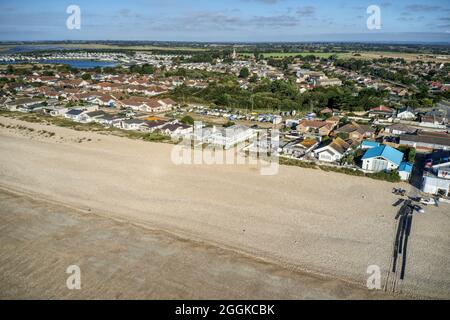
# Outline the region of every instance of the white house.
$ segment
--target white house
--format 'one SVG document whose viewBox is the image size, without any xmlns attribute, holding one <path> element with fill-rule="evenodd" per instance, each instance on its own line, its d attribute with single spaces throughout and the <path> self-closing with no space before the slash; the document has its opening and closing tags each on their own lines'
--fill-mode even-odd
<svg viewBox="0 0 450 320">
<path fill-rule="evenodd" d="M 399 110 L 396 116 L 398 119 L 405 120 L 414 120 L 416 117 L 415 112 L 414 114 L 413 110 L 408 107 Z"/>
<path fill-rule="evenodd" d="M 141 130 L 146 124 L 147 123 L 143 120 L 135 119 L 127 119 L 122 121 L 121 122 L 121 128 L 125 130 Z"/>
<path fill-rule="evenodd" d="M 340 161 L 350 147 L 350 145 L 342 139 L 338 137 L 330 142 L 329 141 L 321 145 L 313 151 L 314 155 L 318 160 L 326 162 L 335 162 Z"/>
<path fill-rule="evenodd" d="M 213 128 L 208 142 L 214 145 L 222 146 L 226 149 L 252 138 L 255 134 L 254 130 L 251 129 L 243 125 L 234 125 L 227 128 L 216 129 L 218 128 L 214 127 Z"/>
<path fill-rule="evenodd" d="M 193 130 L 193 127 L 191 126 L 179 123 L 168 123 L 160 128 L 161 133 L 168 135 L 173 138 L 178 138 L 187 136 L 191 134 Z"/>
<path fill-rule="evenodd" d="M 68 108 L 62 107 L 58 107 L 56 106 L 52 108 L 51 109 L 49 112 L 50 115 L 53 116 L 63 116 L 68 110 Z"/>
<path fill-rule="evenodd" d="M 438 152 L 436 156 L 431 156 L 435 159 L 430 159 L 430 162 L 435 164 L 428 168 L 426 170 L 423 177 L 422 190 L 423 191 L 430 194 L 450 197 L 450 163 L 449 159 L 450 153 L 447 151 Z"/>
<path fill-rule="evenodd" d="M 71 109 L 64 114 L 65 118 L 72 120 L 72 121 L 81 122 L 82 118 L 82 116 L 86 111 L 83 109 Z"/>
<path fill-rule="evenodd" d="M 404 155 L 403 153 L 387 145 L 382 145 L 377 147 L 368 149 L 362 158 L 362 169 L 373 172 L 388 171 L 388 172 L 393 170 L 398 169 L 402 162 Z"/>
<path fill-rule="evenodd" d="M 410 178 L 412 172 L 413 166 L 413 165 L 407 162 L 402 162 L 399 167 L 398 170 L 400 178 L 404 181 L 408 181 Z"/>
<path fill-rule="evenodd" d="M 105 116 L 105 112 L 98 110 L 96 111 L 86 112 L 80 115 L 80 122 L 86 123 L 95 122 L 101 117 Z"/>
<path fill-rule="evenodd" d="M 10 111 L 17 111 L 19 107 L 23 106 L 26 107 L 40 103 L 42 101 L 41 99 L 29 98 L 20 98 L 15 100 L 7 102 L 4 105 L 5 108 Z"/>
</svg>

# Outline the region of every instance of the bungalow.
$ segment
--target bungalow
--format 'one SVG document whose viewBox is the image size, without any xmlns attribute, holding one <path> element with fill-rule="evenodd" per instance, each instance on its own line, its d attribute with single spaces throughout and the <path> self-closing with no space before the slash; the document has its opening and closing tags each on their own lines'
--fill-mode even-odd
<svg viewBox="0 0 450 320">
<path fill-rule="evenodd" d="M 4 97 L 0 97 L 0 107 L 4 107 L 6 104 L 7 103 L 13 100 L 9 97 L 5 96 Z"/>
<path fill-rule="evenodd" d="M 168 110 L 169 110 L 177 106 L 178 104 L 173 100 L 169 98 L 165 98 L 158 101 L 162 106 Z"/>
<path fill-rule="evenodd" d="M 291 141 L 282 147 L 282 149 L 283 153 L 290 156 L 297 158 L 300 158 L 306 155 L 314 149 L 319 143 L 314 139 L 301 139 L 297 140 Z"/>
<path fill-rule="evenodd" d="M 87 112 L 80 116 L 80 122 L 86 123 L 95 122 L 101 117 L 105 115 L 105 112 L 100 110 L 95 111 Z"/>
<path fill-rule="evenodd" d="M 213 127 L 211 134 L 208 140 L 208 142 L 214 145 L 222 146 L 227 149 L 247 140 L 251 139 L 255 134 L 254 130 L 249 128 L 244 125 L 234 125 L 227 128 L 216 129 L 216 127 Z"/>
<path fill-rule="evenodd" d="M 64 87 L 74 88 L 85 87 L 90 83 L 86 81 L 81 79 L 69 79 L 71 80 L 66 80 L 60 81 L 60 84 Z"/>
<path fill-rule="evenodd" d="M 146 95 L 153 96 L 159 95 L 163 93 L 167 92 L 167 89 L 163 88 L 159 86 L 149 86 L 142 92 Z"/>
<path fill-rule="evenodd" d="M 379 106 L 371 109 L 370 110 L 368 113 L 369 118 L 370 117 L 385 118 L 390 118 L 394 115 L 395 111 L 392 109 L 382 105 Z"/>
<path fill-rule="evenodd" d="M 364 139 L 365 138 L 373 138 L 375 131 L 371 126 L 367 125 L 359 124 L 355 122 L 351 122 L 351 123 L 345 125 L 335 130 L 335 134 L 344 133 L 348 134 L 348 138 L 355 141 L 360 141 Z"/>
<path fill-rule="evenodd" d="M 17 107 L 17 111 L 26 113 L 30 112 L 34 112 L 39 111 L 44 109 L 45 107 L 44 105 L 40 103 L 35 103 L 37 104 L 27 105 L 21 105 Z"/>
<path fill-rule="evenodd" d="M 91 89 L 92 88 L 103 91 L 112 91 L 117 89 L 120 85 L 120 84 L 113 83 L 109 82 L 99 82 L 99 83 L 91 85 Z"/>
<path fill-rule="evenodd" d="M 32 82 L 36 82 L 43 83 L 50 85 L 55 85 L 57 84 L 59 80 L 57 77 L 51 76 L 39 76 L 35 77 L 32 77 L 31 80 Z"/>
<path fill-rule="evenodd" d="M 422 191 L 430 194 L 442 196 L 450 197 L 450 162 L 449 160 L 450 152 L 446 151 L 442 151 L 440 152 L 435 152 L 430 155 L 434 165 L 426 169 L 424 173 L 422 185 Z"/>
<path fill-rule="evenodd" d="M 123 106 L 126 108 L 130 108 L 136 111 L 140 111 L 145 110 L 149 107 L 147 99 L 140 97 L 132 97 L 122 101 Z"/>
<path fill-rule="evenodd" d="M 333 115 L 334 111 L 330 108 L 326 107 L 328 108 L 325 108 L 319 111 L 319 114 L 322 115 L 326 115 L 328 114 Z"/>
<path fill-rule="evenodd" d="M 422 151 L 445 150 L 450 150 L 450 134 L 445 133 L 419 131 L 415 134 L 404 134 L 400 136 L 400 145 L 410 146 Z"/>
<path fill-rule="evenodd" d="M 408 181 L 410 177 L 412 172 L 413 166 L 412 164 L 404 161 L 404 162 L 401 163 L 398 169 L 398 170 L 401 180 L 406 181 Z"/>
<path fill-rule="evenodd" d="M 121 128 L 125 130 L 143 130 L 147 125 L 147 124 L 144 120 L 136 119 L 127 119 L 122 121 L 121 122 Z"/>
<path fill-rule="evenodd" d="M 422 126 L 438 128 L 445 128 L 445 124 L 446 124 L 448 120 L 444 112 L 441 111 L 436 109 L 433 109 L 424 114 L 420 116 L 420 123 Z"/>
<path fill-rule="evenodd" d="M 122 121 L 126 119 L 125 117 L 117 115 L 105 114 L 104 115 L 97 118 L 96 117 L 96 122 L 97 122 L 103 125 L 108 126 L 120 127 Z"/>
<path fill-rule="evenodd" d="M 333 116 L 328 118 L 324 121 L 330 124 L 332 124 L 333 128 L 337 126 L 339 124 L 340 120 L 341 119 L 337 116 Z"/>
<path fill-rule="evenodd" d="M 83 109 L 71 109 L 65 113 L 64 117 L 73 121 L 80 122 L 81 122 L 83 113 L 84 113 L 87 111 Z"/>
<path fill-rule="evenodd" d="M 340 79 L 336 78 L 321 78 L 316 81 L 316 85 L 319 86 L 325 87 L 332 86 L 340 86 L 342 85 L 342 81 Z"/>
<path fill-rule="evenodd" d="M 170 124 L 166 124 L 160 128 L 161 133 L 171 136 L 173 138 L 177 138 L 184 137 L 190 135 L 193 131 L 193 127 L 185 124 L 177 123 L 168 123 Z"/>
<path fill-rule="evenodd" d="M 52 116 L 63 116 L 68 110 L 69 109 L 64 107 L 58 106 L 53 106 L 55 107 L 50 107 L 50 109 L 48 113 Z"/>
<path fill-rule="evenodd" d="M 332 130 L 334 126 L 334 125 L 325 121 L 315 120 L 302 120 L 297 127 L 297 129 L 300 133 L 307 134 L 317 135 L 321 136 L 325 136 L 329 135 Z"/>
<path fill-rule="evenodd" d="M 161 128 L 169 122 L 162 120 L 156 120 L 154 121 L 145 121 L 145 125 L 142 129 L 143 131 L 154 132 L 161 129 Z"/>
<path fill-rule="evenodd" d="M 394 124 L 385 128 L 385 133 L 386 133 L 394 135 L 400 135 L 408 133 L 411 134 L 415 133 L 418 130 L 415 128 L 407 125 L 401 124 Z"/>
<path fill-rule="evenodd" d="M 416 116 L 415 112 L 410 108 L 409 107 L 405 107 L 407 108 L 400 109 L 396 115 L 397 119 L 404 120 L 415 120 Z"/>
<path fill-rule="evenodd" d="M 148 112 L 163 112 L 171 110 L 175 105 L 176 107 L 176 102 L 169 98 L 164 99 L 160 100 L 159 100 L 155 98 L 148 100 L 146 110 Z"/>
<path fill-rule="evenodd" d="M 6 102 L 4 106 L 7 110 L 11 111 L 15 111 L 19 108 L 17 107 L 25 106 L 25 107 L 37 104 L 41 102 L 42 101 L 41 99 L 31 98 L 19 98 L 17 99 L 12 101 Z"/>
<path fill-rule="evenodd" d="M 388 171 L 394 170 L 398 168 L 402 162 L 404 155 L 403 153 L 387 145 L 382 145 L 377 147 L 368 149 L 362 158 L 362 169 L 373 172 Z"/>
<path fill-rule="evenodd" d="M 380 145 L 380 143 L 375 141 L 365 140 L 361 142 L 360 148 L 365 150 L 373 148 L 381 146 Z"/>
<path fill-rule="evenodd" d="M 109 95 L 101 95 L 103 96 L 98 96 L 91 100 L 89 101 L 92 103 L 97 104 L 103 106 L 114 107 L 117 105 L 121 105 L 121 102 L 114 98 L 113 96 Z"/>
<path fill-rule="evenodd" d="M 338 137 L 332 140 L 329 140 L 318 146 L 313 152 L 315 156 L 319 161 L 330 162 L 336 162 L 342 159 L 345 154 L 350 148 L 350 144 Z"/>
</svg>

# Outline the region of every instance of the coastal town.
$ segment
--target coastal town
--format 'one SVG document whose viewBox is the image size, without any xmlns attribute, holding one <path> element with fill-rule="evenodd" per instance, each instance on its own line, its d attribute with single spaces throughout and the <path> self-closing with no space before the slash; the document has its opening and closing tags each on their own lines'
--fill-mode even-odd
<svg viewBox="0 0 450 320">
<path fill-rule="evenodd" d="M 372 177 L 393 182 L 406 181 L 424 193 L 449 202 L 450 192 L 450 133 L 450 103 L 446 101 L 450 87 L 450 83 L 421 76 L 425 74 L 448 74 L 449 63 L 439 62 L 439 56 L 433 62 L 420 60 L 407 61 L 391 58 L 380 58 L 368 66 L 365 61 L 357 60 L 351 65 L 334 57 L 320 58 L 313 55 L 276 59 L 237 53 L 235 48 L 210 62 L 192 62 L 194 55 L 104 52 L 90 51 L 1 55 L 0 60 L 6 64 L 0 74 L 1 93 L 0 108 L 8 113 L 30 113 L 47 117 L 60 118 L 82 124 L 96 124 L 109 128 L 146 133 L 161 140 L 174 141 L 193 139 L 200 143 L 226 148 L 238 147 L 240 151 L 253 150 L 257 144 L 252 137 L 262 136 L 267 130 L 280 130 L 280 142 L 268 151 L 279 156 L 282 164 L 293 160 L 299 165 L 309 164 L 324 165 L 341 172 Z M 295 95 L 307 97 L 302 106 L 285 100 L 263 110 L 264 101 L 258 93 L 250 94 L 250 105 L 241 106 L 225 101 L 214 103 L 192 99 L 199 92 L 212 90 L 224 81 L 235 81 L 238 90 L 249 92 L 263 86 L 276 86 L 296 91 Z M 336 94 L 323 98 L 327 90 L 343 91 L 343 87 L 352 88 L 349 97 L 367 101 L 361 108 L 345 106 L 345 101 Z M 62 63 L 81 60 L 114 62 L 114 65 L 78 69 Z M 206 128 L 200 136 L 195 132 L 196 126 Z M 387 75 L 380 71 L 384 65 L 392 72 Z M 419 90 L 423 100 L 413 99 Z M 394 79 L 392 69 L 400 76 Z"/>
<path fill-rule="evenodd" d="M 166 1 L 80 0 L 73 2 L 4 0 L 0 4 L 0 300 L 93 300 L 145 300 L 143 306 L 153 319 L 216 319 L 253 318 L 287 319 L 308 309 L 306 300 L 449 300 L 450 292 L 450 2 L 443 0 L 326 1 L 290 0 Z M 408 307 L 394 307 L 394 316 L 410 317 L 422 304 L 408 303 Z M 330 313 L 348 315 L 353 308 L 347 303 L 333 303 Z M 129 317 L 131 311 L 116 302 L 102 309 Z M 6 302 L 15 315 L 29 310 Z M 32 307 L 36 315 L 46 303 L 37 303 Z M 87 314 L 81 306 L 71 313 L 81 316 Z M 321 310 L 314 302 L 311 311 Z"/>
</svg>

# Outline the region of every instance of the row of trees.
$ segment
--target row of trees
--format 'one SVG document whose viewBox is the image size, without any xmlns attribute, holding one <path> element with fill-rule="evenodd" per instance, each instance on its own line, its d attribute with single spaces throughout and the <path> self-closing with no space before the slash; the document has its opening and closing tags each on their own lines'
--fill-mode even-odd
<svg viewBox="0 0 450 320">
<path fill-rule="evenodd" d="M 232 108 L 236 108 L 273 111 L 278 110 L 306 110 L 311 111 L 326 107 L 351 111 L 368 110 L 381 104 L 388 96 L 388 92 L 369 88 L 358 91 L 352 86 L 322 88 L 318 88 L 301 94 L 295 82 L 288 80 L 281 80 L 271 81 L 267 79 L 262 80 L 248 89 L 244 89 L 240 87 L 236 77 L 228 76 L 226 80 L 210 82 L 207 87 L 202 89 L 189 87 L 183 85 L 176 88 L 171 93 L 172 98 L 185 102 L 202 102 L 210 104 Z"/>
</svg>

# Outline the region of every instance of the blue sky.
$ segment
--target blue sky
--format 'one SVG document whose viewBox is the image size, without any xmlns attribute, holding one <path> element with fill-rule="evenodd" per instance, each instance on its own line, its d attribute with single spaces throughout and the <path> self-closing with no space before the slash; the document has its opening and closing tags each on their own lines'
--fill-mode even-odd
<svg viewBox="0 0 450 320">
<path fill-rule="evenodd" d="M 23 0 L 0 0 L 0 40 L 151 40 L 190 41 L 367 41 L 439 41 L 450 42 L 450 0 L 429 0 L 425 1 L 409 0 L 336 0 L 332 1 L 324 0 L 309 1 L 297 0 L 153 0 L 88 0 L 43 0 L 39 1 Z M 67 6 L 72 4 L 78 5 L 81 10 L 81 30 L 66 29 Z M 368 30 L 366 23 L 368 16 L 366 10 L 369 5 L 378 5 L 381 10 L 381 30 Z"/>
</svg>

